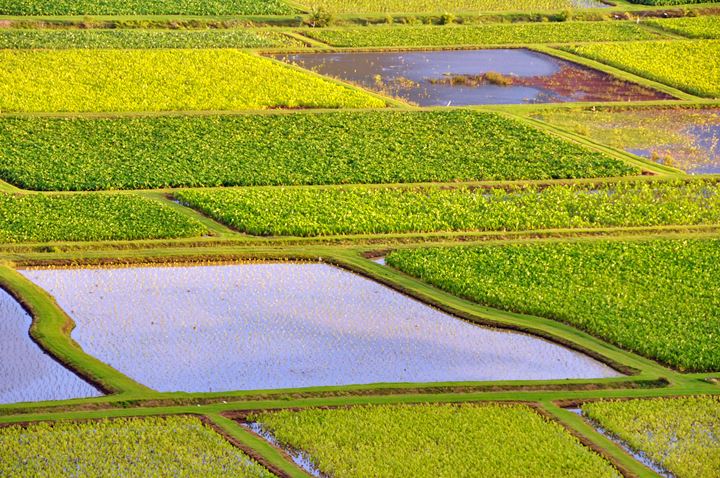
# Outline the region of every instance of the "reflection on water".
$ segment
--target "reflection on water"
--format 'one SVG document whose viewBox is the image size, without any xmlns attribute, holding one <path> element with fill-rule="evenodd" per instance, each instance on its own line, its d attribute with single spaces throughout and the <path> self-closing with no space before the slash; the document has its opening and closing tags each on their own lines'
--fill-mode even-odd
<svg viewBox="0 0 720 478">
<path fill-rule="evenodd" d="M 656 162 L 681 169 L 691 174 L 720 174 L 720 108 L 659 108 L 653 109 L 574 111 L 542 112 L 535 117 L 539 119 L 570 129 L 609 145 L 652 160 Z"/>
<path fill-rule="evenodd" d="M 200 392 L 396 382 L 514 380 L 611 377 L 619 374 L 591 358 L 528 335 L 488 329 L 466 323 L 355 274 L 322 264 L 246 264 L 226 266 L 160 268 L 27 270 L 22 273 L 50 292 L 78 324 L 72 335 L 86 351 L 147 386 L 162 391 Z"/>
<path fill-rule="evenodd" d="M 4 290 L 0 289 L 0 404 L 60 400 L 99 396 L 98 391 L 44 353 L 30 338 L 29 331 L 32 319 L 18 303 Z"/>
<path fill-rule="evenodd" d="M 541 103 L 585 101 L 632 101 L 673 99 L 668 95 L 617 79 L 607 74 L 547 55 L 522 49 L 495 49 L 487 50 L 314 53 L 274 56 L 284 61 L 294 63 L 317 72 L 347 81 L 424 106 Z M 462 77 L 483 78 L 479 85 L 464 81 L 447 81 Z M 503 81 L 483 77 L 489 73 Z"/>
<path fill-rule="evenodd" d="M 595 428 L 597 432 L 616 443 L 635 459 L 652 470 L 660 476 L 664 478 L 675 478 L 675 476 L 660 465 L 648 457 L 644 452 L 635 450 L 627 443 L 592 420 L 585 416 L 581 409 L 577 408 L 570 408 L 568 410 L 582 417 Z"/>
</svg>

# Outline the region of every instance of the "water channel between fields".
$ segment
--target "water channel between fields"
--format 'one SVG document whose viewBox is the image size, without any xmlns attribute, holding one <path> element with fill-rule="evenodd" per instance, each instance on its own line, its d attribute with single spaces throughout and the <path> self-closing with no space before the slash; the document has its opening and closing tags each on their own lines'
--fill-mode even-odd
<svg viewBox="0 0 720 478">
<path fill-rule="evenodd" d="M 325 264 L 264 263 L 211 266 L 30 270 L 20 272 L 52 294 L 64 310 L 78 323 L 72 337 L 89 353 L 141 383 L 161 391 L 208 392 L 396 382 L 441 382 L 618 377 L 618 372 L 582 354 L 529 335 L 485 328 L 457 319 L 363 277 Z"/>
</svg>

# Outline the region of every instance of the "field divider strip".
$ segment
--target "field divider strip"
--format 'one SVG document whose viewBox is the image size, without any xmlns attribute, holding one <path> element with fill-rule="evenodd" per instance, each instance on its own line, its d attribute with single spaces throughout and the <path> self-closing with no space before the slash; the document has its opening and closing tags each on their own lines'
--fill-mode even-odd
<svg viewBox="0 0 720 478">
<path fill-rule="evenodd" d="M 665 39 L 676 40 L 691 40 L 695 39 L 695 38 L 677 33 L 666 29 L 661 26 L 648 24 L 645 20 L 645 22 L 637 22 L 638 26 L 644 29 L 653 33 L 657 33 L 663 35 Z"/>
<path fill-rule="evenodd" d="M 30 329 L 30 336 L 43 350 L 60 363 L 105 393 L 135 392 L 140 393 L 152 392 L 149 388 L 138 383 L 106 364 L 84 352 L 80 346 L 70 335 L 76 323 L 66 314 L 49 294 L 16 271 L 4 265 L 0 265 L 0 286 L 13 296 L 25 309 L 33 319 Z"/>
<path fill-rule="evenodd" d="M 655 81 L 645 77 L 637 75 L 622 69 L 579 55 L 555 48 L 538 45 L 530 47 L 531 50 L 550 55 L 607 73 L 620 79 L 651 88 L 658 91 L 668 94 L 678 99 L 685 100 L 697 101 L 706 99 L 691 94 L 663 83 Z"/>
<path fill-rule="evenodd" d="M 331 50 L 334 48 L 332 46 L 313 37 L 308 36 L 296 31 L 284 31 L 283 34 L 289 37 L 302 42 L 306 44 L 312 48 L 316 48 L 322 50 Z"/>
<path fill-rule="evenodd" d="M 88 266 L 105 265 L 154 264 L 165 262 L 186 263 L 207 262 L 213 258 L 217 261 L 264 260 L 281 257 L 316 258 L 325 253 L 334 254 L 326 248 L 342 246 L 360 252 L 428 246 L 435 247 L 465 245 L 513 244 L 567 241 L 639 241 L 658 239 L 719 238 L 720 228 L 716 225 L 688 227 L 682 226 L 583 229 L 571 230 L 476 233 L 459 232 L 447 233 L 334 237 L 280 238 L 264 241 L 258 240 L 254 242 L 243 237 L 229 239 L 201 240 L 187 240 L 159 243 L 146 241 L 139 245 L 132 243 L 60 243 L 7 245 L 4 250 L 0 249 L 0 258 L 22 267 L 78 265 Z"/>
<path fill-rule="evenodd" d="M 206 404 L 177 404 L 154 406 L 152 402 L 167 395 L 162 393 L 148 393 L 143 396 L 148 402 L 133 406 L 124 406 L 131 403 L 127 401 L 119 401 L 120 398 L 137 399 L 137 395 L 116 396 L 119 407 L 87 410 L 82 408 L 82 402 L 77 409 L 66 409 L 58 411 L 43 409 L 33 410 L 28 404 L 28 410 L 22 413 L 0 415 L 0 425 L 27 423 L 65 419 L 88 419 L 177 415 L 242 414 L 282 410 L 297 410 L 308 408 L 328 407 L 337 408 L 364 405 L 380 405 L 438 403 L 476 403 L 495 402 L 499 403 L 540 402 L 576 403 L 606 399 L 616 399 L 621 400 L 655 398 L 671 398 L 679 396 L 720 396 L 720 391 L 706 383 L 707 386 L 675 386 L 660 388 L 651 388 L 595 390 L 522 392 L 514 391 L 462 393 L 451 392 L 420 394 L 341 396 L 289 399 L 281 396 L 249 401 L 225 401 Z M 191 397 L 197 394 L 179 394 L 184 398 Z M 84 403 L 94 403 L 91 399 Z M 78 406 L 77 399 L 72 401 Z M 46 402 L 49 404 L 62 402 Z"/>
<path fill-rule="evenodd" d="M 579 416 L 548 401 L 544 401 L 540 405 L 545 412 L 556 420 L 573 434 L 587 445 L 592 444 L 591 449 L 603 455 L 608 459 L 628 478 L 656 478 L 660 476 L 652 470 L 636 460 L 617 444 L 599 433 Z"/>
<path fill-rule="evenodd" d="M 161 192 L 155 192 L 147 191 L 145 192 L 138 192 L 137 195 L 160 203 L 167 207 L 172 209 L 180 214 L 198 222 L 207 228 L 212 235 L 220 238 L 240 236 L 240 233 L 225 225 L 201 213 L 196 209 L 177 202 L 168 194 Z"/>
<path fill-rule="evenodd" d="M 20 193 L 27 192 L 5 181 L 1 180 L 0 181 L 0 193 L 6 193 L 10 194 L 15 193 Z"/>
<path fill-rule="evenodd" d="M 280 478 L 307 478 L 311 476 L 296 465 L 281 451 L 256 435 L 244 429 L 232 419 L 225 417 L 218 413 L 209 413 L 205 415 L 216 430 L 247 454 Z"/>
</svg>

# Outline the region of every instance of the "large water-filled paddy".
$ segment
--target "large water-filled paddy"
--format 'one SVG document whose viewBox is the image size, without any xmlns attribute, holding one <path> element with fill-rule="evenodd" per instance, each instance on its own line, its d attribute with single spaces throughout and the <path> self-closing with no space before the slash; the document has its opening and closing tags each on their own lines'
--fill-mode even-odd
<svg viewBox="0 0 720 478">
<path fill-rule="evenodd" d="M 422 106 L 458 106 L 488 104 L 507 104 L 604 101 L 633 101 L 673 99 L 668 95 L 614 77 L 608 74 L 548 55 L 523 49 L 487 49 L 482 50 L 387 52 L 354 52 L 277 55 L 279 59 L 380 92 L 399 97 Z"/>
<path fill-rule="evenodd" d="M 22 273 L 52 294 L 61 306 L 78 324 L 72 335 L 85 351 L 147 386 L 162 391 L 202 392 L 397 382 L 528 380 L 610 377 L 619 374 L 603 364 L 555 344 L 528 335 L 479 327 L 455 318 L 355 274 L 323 264 L 269 263 L 186 267 L 149 267 L 104 269 L 26 270 Z"/>
<path fill-rule="evenodd" d="M 4 290 L 0 289 L 0 404 L 57 400 L 98 396 L 99 392 L 43 352 L 30 338 L 29 331 L 32 319 L 22 307 Z"/>
</svg>

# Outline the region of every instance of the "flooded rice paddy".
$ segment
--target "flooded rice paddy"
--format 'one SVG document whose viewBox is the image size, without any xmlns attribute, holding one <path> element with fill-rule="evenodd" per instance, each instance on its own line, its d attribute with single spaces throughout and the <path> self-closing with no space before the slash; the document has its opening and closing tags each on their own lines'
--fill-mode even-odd
<svg viewBox="0 0 720 478">
<path fill-rule="evenodd" d="M 52 294 L 77 324 L 72 336 L 84 350 L 143 384 L 161 391 L 203 392 L 398 382 L 533 380 L 610 377 L 619 375 L 616 371 L 581 354 L 531 336 L 479 327 L 454 318 L 365 278 L 325 264 L 251 264 L 161 268 L 26 270 L 22 273 Z"/>
<path fill-rule="evenodd" d="M 404 99 L 421 106 L 460 106 L 473 105 L 571 102 L 634 101 L 672 99 L 669 95 L 618 79 L 608 74 L 548 55 L 523 49 L 490 49 L 480 50 L 385 52 L 312 53 L 274 56 L 281 60 L 376 91 Z"/>
<path fill-rule="evenodd" d="M 537 118 L 574 131 L 614 147 L 652 160 L 656 162 L 681 169 L 691 174 L 720 174 L 720 108 L 666 108 L 650 109 L 580 111 L 565 111 L 549 112 L 538 114 Z"/>
<path fill-rule="evenodd" d="M 617 444 L 627 453 L 633 457 L 633 458 L 652 470 L 658 475 L 663 478 L 675 478 L 675 475 L 670 472 L 647 456 L 644 452 L 635 450 L 626 442 L 588 418 L 579 408 L 570 408 L 569 411 L 584 418 L 596 431 Z"/>
<path fill-rule="evenodd" d="M 96 389 L 65 368 L 41 350 L 28 335 L 32 320 L 25 310 L 6 292 L 0 288 L 0 404 L 57 400 L 91 397 L 100 395 Z"/>
</svg>

